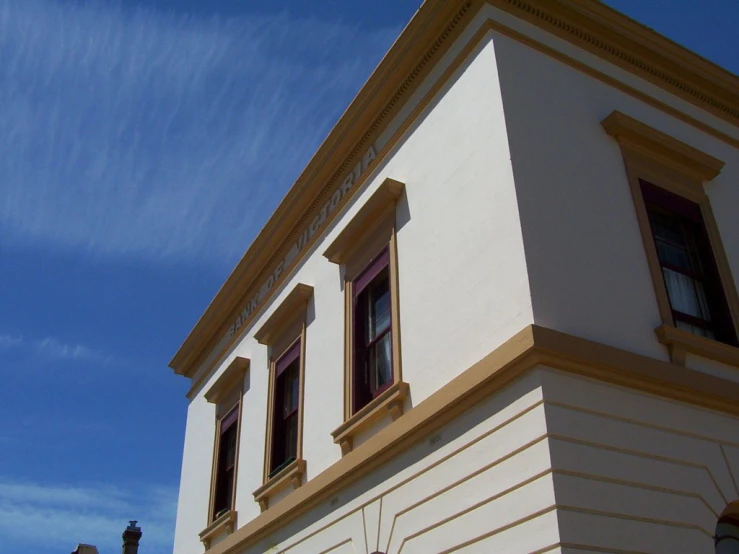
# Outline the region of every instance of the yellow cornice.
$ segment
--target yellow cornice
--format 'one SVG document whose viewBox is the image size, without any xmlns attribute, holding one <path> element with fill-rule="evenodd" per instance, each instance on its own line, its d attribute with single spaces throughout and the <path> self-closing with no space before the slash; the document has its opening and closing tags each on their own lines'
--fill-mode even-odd
<svg viewBox="0 0 739 554">
<path fill-rule="evenodd" d="M 426 0 L 357 95 L 214 298 L 169 364 L 176 373 L 191 377 L 216 344 L 225 348 L 238 338 L 238 333 L 230 342 L 222 343 L 224 332 L 280 261 L 326 200 L 327 196 L 379 135 L 472 17 L 486 3 L 501 9 L 640 77 L 734 126 L 739 128 L 739 78 L 595 0 Z M 736 140 L 717 130 L 712 134 L 736 146 Z M 272 295 L 267 293 L 249 320 L 249 324 Z M 298 263 L 302 254 L 310 250 L 311 242 L 293 262 Z M 367 175 L 378 165 L 379 157 L 368 169 Z M 346 197 L 352 197 L 358 187 L 354 187 Z M 345 198 L 335 213 L 347 202 Z M 285 276 L 294 265 L 285 269 Z"/>
<path fill-rule="evenodd" d="M 739 125 L 739 77 L 716 65 L 617 11 L 596 0 L 488 0 L 489 3 L 646 80 L 734 125 Z"/>
<path fill-rule="evenodd" d="M 460 24 L 467 20 L 482 3 L 478 0 L 427 0 L 416 13 L 352 102 L 227 279 L 169 364 L 174 372 L 191 378 L 213 344 L 218 344 L 224 329 L 263 281 L 318 211 L 326 196 L 353 166 L 397 112 L 405 99 L 416 88 L 461 30 Z M 303 251 L 311 250 L 309 243 Z M 356 185 L 348 197 L 356 191 Z"/>
</svg>

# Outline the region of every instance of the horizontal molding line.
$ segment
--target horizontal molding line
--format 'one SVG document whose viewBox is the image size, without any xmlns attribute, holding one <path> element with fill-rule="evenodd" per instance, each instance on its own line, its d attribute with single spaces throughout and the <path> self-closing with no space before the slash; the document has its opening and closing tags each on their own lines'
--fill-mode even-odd
<svg viewBox="0 0 739 554">
<path fill-rule="evenodd" d="M 739 448 L 739 443 L 734 443 L 727 440 L 721 440 L 690 432 L 682 431 L 678 429 L 665 427 L 642 420 L 635 419 L 604 412 L 561 402 L 544 399 L 544 404 L 609 419 L 620 422 L 627 423 L 642 427 L 706 442 L 719 446 L 724 444 L 732 447 Z M 716 417 L 730 417 L 723 414 L 717 414 L 714 412 L 707 412 Z M 675 405 L 683 409 L 686 407 L 675 402 Z"/>
<path fill-rule="evenodd" d="M 551 552 L 558 549 L 560 547 L 560 543 L 555 543 L 551 545 L 549 545 L 538 550 L 532 552 L 531 554 L 544 554 L 548 552 Z"/>
<path fill-rule="evenodd" d="M 508 495 L 547 476 L 551 475 L 551 469 L 548 469 L 517 484 L 491 496 L 468 507 L 429 526 L 409 535 L 404 538 L 398 551 L 399 554 L 408 542 L 461 517 Z M 497 530 L 490 533 L 491 535 L 497 532 L 513 526 L 513 524 L 507 524 Z M 450 552 L 454 550 L 448 550 L 444 552 Z M 536 513 L 531 515 L 535 517 Z"/>
<path fill-rule="evenodd" d="M 711 538 L 714 536 L 714 531 L 707 531 L 698 525 L 686 524 L 653 518 L 648 518 L 617 513 L 557 504 L 557 510 L 563 512 L 581 513 L 587 515 L 592 515 L 600 517 L 605 517 L 627 521 L 632 521 L 650 524 L 651 525 L 660 525 L 697 531 Z"/>
<path fill-rule="evenodd" d="M 591 546 L 574 543 L 561 542 L 557 545 L 562 548 L 566 548 L 572 550 L 579 550 L 591 552 L 600 552 L 610 554 L 650 554 L 649 552 L 641 551 L 627 550 L 604 548 L 595 546 Z"/>
<path fill-rule="evenodd" d="M 469 546 L 523 524 L 555 511 L 557 508 L 556 504 L 555 504 L 516 521 L 468 540 L 462 543 L 444 551 L 438 554 L 448 554 Z"/>
<path fill-rule="evenodd" d="M 326 502 L 409 449 L 415 447 L 486 399 L 498 398 L 508 406 L 514 401 L 500 394 L 516 382 L 531 392 L 540 388 L 524 378 L 542 367 L 558 368 L 579 375 L 586 375 L 607 383 L 626 384 L 632 389 L 681 398 L 687 405 L 711 406 L 731 414 L 738 414 L 739 384 L 733 383 L 665 362 L 536 325 L 528 325 L 440 389 L 343 458 L 311 479 L 285 499 L 245 524 L 213 548 L 213 554 L 234 554 L 267 538 L 293 521 Z M 691 385 L 695 391 L 687 394 L 686 385 Z M 516 408 L 518 415 L 525 410 Z"/>
<path fill-rule="evenodd" d="M 718 519 L 719 515 L 702 496 L 696 493 L 682 491 L 660 487 L 629 481 L 559 469 L 552 469 L 551 474 L 558 474 L 600 482 L 676 495 L 701 501 L 714 517 Z M 390 536 L 387 544 L 386 551 L 390 550 L 395 524 L 399 518 L 429 501 L 505 461 L 547 438 L 549 435 L 544 435 L 519 448 L 474 472 L 474 473 L 447 486 L 443 489 L 400 511 L 394 517 Z M 538 479 L 550 472 L 545 472 L 531 478 L 492 497 L 456 514 L 405 538 L 403 542 L 420 536 L 450 521 L 484 505 Z M 372 503 L 382 499 L 387 493 L 383 494 L 364 504 L 362 508 L 358 508 L 325 526 L 320 531 L 336 525 L 339 521 Z M 693 464 L 681 464 L 695 469 L 708 470 L 705 466 L 697 466 Z M 404 482 L 405 485 L 426 471 L 422 470 Z M 646 521 L 652 521 L 646 518 L 624 515 L 628 519 L 636 519 Z M 460 452 L 473 444 L 476 439 L 456 452 Z M 573 510 L 590 511 L 585 508 L 568 507 Z M 285 552 L 300 543 L 296 543 L 284 548 Z M 641 457 L 650 458 L 654 457 L 641 455 Z M 309 537 L 314 537 L 316 533 L 312 533 Z M 549 437 L 559 439 L 555 435 Z M 673 523 L 677 525 L 687 525 L 685 524 Z M 298 542 L 304 542 L 308 537 Z M 365 526 L 367 521 L 363 519 Z M 688 526 L 692 529 L 696 526 Z M 654 520 L 661 522 L 665 520 Z M 490 430 L 486 435 L 490 435 Z"/>
<path fill-rule="evenodd" d="M 692 439 L 693 440 L 700 440 L 712 444 L 717 447 L 722 451 L 721 447 L 722 443 L 713 439 L 704 438 L 674 430 L 667 429 L 634 420 L 597 412 L 568 405 L 545 401 L 545 405 L 550 405 L 583 413 L 634 425 Z M 716 480 L 708 465 L 699 465 L 706 470 L 726 504 L 730 503 L 728 498 Z M 616 447 L 596 443 L 590 445 L 600 448 L 608 448 L 626 453 L 635 453 L 636 451 L 623 450 Z M 648 457 L 659 460 L 677 462 L 677 460 L 657 455 L 648 455 Z M 564 439 L 564 436 L 552 434 L 551 436 Z M 692 465 L 684 461 L 683 465 Z M 730 475 L 733 481 L 733 475 L 730 470 Z M 572 442 L 579 439 L 572 439 Z"/>
<path fill-rule="evenodd" d="M 736 494 L 739 499 L 739 487 L 737 484 L 737 480 L 734 474 L 734 470 L 732 468 L 727 456 L 725 449 L 724 444 L 721 444 L 720 447 L 723 458 L 735 489 Z"/>
<path fill-rule="evenodd" d="M 432 463 L 426 466 L 384 491 L 377 493 L 370 498 L 348 512 L 337 517 L 337 519 L 327 523 L 304 537 L 286 547 L 286 549 L 293 548 L 322 532 L 332 526 L 372 504 L 394 492 L 415 480 L 419 477 L 441 465 L 486 438 L 539 407 L 543 405 L 543 400 L 539 400 L 490 429 Z M 544 436 L 535 439 L 534 443 L 539 442 L 546 437 Z M 395 522 L 394 518 L 389 540 L 392 536 Z M 531 446 L 527 444 L 522 450 Z"/>
<path fill-rule="evenodd" d="M 346 544 L 353 544 L 353 541 L 354 542 L 352 538 L 348 538 L 344 540 L 327 549 L 320 552 L 318 553 L 321 554 L 330 554 L 330 552 Z M 279 554 L 282 554 L 288 550 L 284 549 L 279 552 Z M 354 549 L 355 551 L 356 553 L 356 549 Z"/>
<path fill-rule="evenodd" d="M 438 491 L 407 507 L 395 514 L 393 522 L 393 529 L 396 521 L 405 515 L 434 499 L 450 491 L 492 469 L 506 461 L 511 459 L 547 439 L 547 435 L 545 434 L 484 466 L 479 468 L 462 478 L 446 486 Z"/>
<path fill-rule="evenodd" d="M 707 465 L 670 458 L 634 450 L 626 449 L 579 439 L 572 438 L 556 434 L 548 434 L 549 438 L 553 440 L 559 440 L 565 442 L 587 446 L 603 450 L 611 451 L 634 456 L 682 466 L 705 471 L 726 506 L 730 502 L 724 493 Z"/>
<path fill-rule="evenodd" d="M 589 474 L 567 470 L 559 469 L 554 469 L 552 474 L 567 476 L 591 481 L 611 484 L 626 487 L 679 496 L 687 498 L 692 498 L 701 501 L 705 506 L 718 521 L 721 513 L 712 508 L 702 495 L 696 492 L 692 492 L 649 485 L 648 484 L 607 477 L 600 475 Z M 555 495 L 556 493 L 556 485 L 555 487 Z"/>
<path fill-rule="evenodd" d="M 470 507 L 421 530 L 406 537 L 401 544 L 400 552 L 406 542 L 419 537 L 435 529 L 485 505 L 501 498 L 533 482 L 550 473 L 554 475 L 559 474 L 582 478 L 599 482 L 603 482 L 666 493 L 700 500 L 718 520 L 719 516 L 700 495 L 656 487 L 643 486 L 639 484 L 587 475 L 569 471 L 553 470 L 543 472 Z M 657 523 L 700 530 L 709 535 L 713 534 L 696 525 L 646 518 L 624 514 L 618 514 L 578 507 L 557 504 L 558 509 L 565 509 L 569 511 L 577 511 L 602 515 L 607 514 L 611 517 L 619 517 L 623 519 L 636 520 L 652 523 Z M 494 534 L 512 525 L 508 525 L 491 532 Z M 391 543 L 389 541 L 386 550 L 390 550 Z M 465 542 L 463 546 L 469 546 L 470 542 Z M 553 492 L 556 496 L 556 484 Z M 483 537 L 490 536 L 490 532 Z M 403 514 L 399 513 L 396 518 Z M 451 549 L 444 552 L 451 552 Z"/>
<path fill-rule="evenodd" d="M 380 497 L 387 497 L 391 493 L 410 483 L 426 473 L 440 466 L 486 438 L 494 434 L 508 425 L 534 410 L 544 403 L 540 400 L 501 423 L 436 461 L 407 478 L 380 495 Z M 421 505 L 427 501 L 445 492 L 454 487 L 448 486 L 443 489 L 418 502 L 414 505 L 410 506 L 399 512 L 395 515 L 393 520 L 386 550 L 389 550 L 396 522 L 399 517 L 411 509 Z M 510 453 L 505 456 L 483 468 L 476 470 L 474 474 L 460 480 L 460 483 L 465 481 L 509 458 L 516 453 Z M 540 442 L 546 438 L 545 434 L 528 443 L 516 450 L 521 452 Z"/>
<path fill-rule="evenodd" d="M 300 545 L 301 544 L 317 536 L 328 529 L 338 524 L 363 510 L 366 505 L 365 503 L 361 506 L 353 509 L 343 514 L 339 515 L 333 520 L 323 525 L 319 528 L 311 532 L 307 535 L 297 540 L 297 541 L 284 546 L 280 552 L 285 552 Z"/>
</svg>

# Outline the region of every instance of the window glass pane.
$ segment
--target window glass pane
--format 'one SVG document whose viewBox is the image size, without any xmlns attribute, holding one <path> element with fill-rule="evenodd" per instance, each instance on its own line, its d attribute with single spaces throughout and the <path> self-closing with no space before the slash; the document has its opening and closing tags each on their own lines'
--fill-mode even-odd
<svg viewBox="0 0 739 554">
<path fill-rule="evenodd" d="M 298 421 L 297 414 L 295 414 L 289 418 L 286 423 L 286 431 L 285 438 L 286 442 L 285 447 L 285 460 L 297 457 L 297 423 Z"/>
<path fill-rule="evenodd" d="M 296 341 L 278 360 L 275 367 L 276 372 L 276 376 L 279 376 L 297 360 L 299 360 L 300 355 L 301 343 L 300 341 Z"/>
<path fill-rule="evenodd" d="M 285 381 L 284 410 L 285 415 L 286 415 L 297 409 L 299 398 L 299 373 L 298 369 L 299 361 L 296 360 L 286 372 L 284 377 Z"/>
<path fill-rule="evenodd" d="M 640 181 L 643 196 L 658 257 L 664 278 L 670 305 L 674 313 L 675 326 L 689 332 L 733 345 L 737 345 L 737 337 L 728 307 L 702 214 L 700 206 L 696 203 L 644 181 Z"/>
<path fill-rule="evenodd" d="M 389 283 L 387 269 L 379 275 L 377 283 L 372 285 L 369 296 L 369 320 L 368 331 L 369 329 L 368 341 L 372 341 L 383 331 L 389 327 L 391 319 Z"/>
<path fill-rule="evenodd" d="M 372 348 L 370 354 L 370 387 L 372 392 L 374 392 L 392 381 L 391 352 L 391 333 L 386 333 Z"/>
<path fill-rule="evenodd" d="M 687 246 L 681 224 L 678 219 L 669 217 L 661 213 L 655 212 L 649 214 L 652 228 L 655 238 L 672 244 L 679 247 L 686 248 Z"/>
<path fill-rule="evenodd" d="M 235 425 L 233 425 L 221 435 L 218 454 L 217 467 L 215 496 L 213 508 L 213 517 L 217 517 L 220 512 L 231 508 L 232 503 L 235 469 L 237 429 Z"/>
<path fill-rule="evenodd" d="M 239 415 L 239 411 L 237 407 L 227 414 L 221 421 L 221 433 L 225 433 L 231 426 L 236 424 L 238 420 Z"/>
<path fill-rule="evenodd" d="M 693 325 L 686 322 L 679 320 L 675 320 L 675 326 L 679 329 L 689 332 L 693 334 L 714 340 L 716 338 L 714 334 L 711 330 Z"/>
<path fill-rule="evenodd" d="M 668 264 L 687 271 L 693 271 L 688 252 L 684 249 L 658 239 L 656 243 L 658 255 L 660 262 L 664 264 Z"/>
<path fill-rule="evenodd" d="M 366 287 L 371 283 L 375 281 L 375 279 L 380 272 L 386 271 L 389 264 L 389 250 L 385 249 L 381 254 L 377 256 L 354 282 L 354 294 L 358 295 L 365 291 Z"/>
<path fill-rule="evenodd" d="M 663 267 L 663 273 L 671 307 L 675 310 L 707 321 L 711 320 L 702 284 L 688 276 Z"/>
<path fill-rule="evenodd" d="M 236 451 L 236 427 L 231 427 L 222 437 L 222 459 L 223 467 L 230 468 L 235 465 Z"/>
</svg>

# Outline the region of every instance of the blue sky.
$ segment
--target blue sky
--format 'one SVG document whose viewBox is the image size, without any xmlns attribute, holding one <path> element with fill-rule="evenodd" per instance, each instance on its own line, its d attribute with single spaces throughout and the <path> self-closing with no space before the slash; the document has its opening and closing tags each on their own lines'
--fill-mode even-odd
<svg viewBox="0 0 739 554">
<path fill-rule="evenodd" d="M 120 534 L 129 519 L 139 519 L 143 527 L 142 554 L 170 552 L 185 419 L 187 381 L 172 374 L 166 364 L 266 219 L 418 5 L 421 0 L 379 0 L 363 3 L 340 0 L 118 0 L 0 0 L 0 359 L 0 554 L 70 552 L 79 541 L 97 544 L 103 554 L 120 552 Z M 739 4 L 734 0 L 613 0 L 608 3 L 734 72 L 739 72 L 739 41 L 732 23 L 739 20 Z"/>
</svg>

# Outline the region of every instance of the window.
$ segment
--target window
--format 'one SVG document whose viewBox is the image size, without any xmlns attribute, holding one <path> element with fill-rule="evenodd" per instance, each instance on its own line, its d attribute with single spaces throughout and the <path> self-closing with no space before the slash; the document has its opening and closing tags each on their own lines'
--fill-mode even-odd
<svg viewBox="0 0 739 554">
<path fill-rule="evenodd" d="M 352 450 L 354 438 L 362 431 L 382 420 L 394 420 L 402 415 L 405 401 L 409 394 L 408 384 L 402 381 L 400 346 L 397 218 L 396 207 L 404 191 L 404 184 L 387 178 L 369 198 L 323 254 L 328 260 L 340 266 L 345 293 L 345 375 L 344 422 L 331 434 L 344 455 Z"/>
<path fill-rule="evenodd" d="M 250 360 L 237 355 L 204 395 L 207 401 L 215 405 L 215 433 L 210 501 L 208 516 L 209 525 L 199 535 L 207 551 L 213 539 L 220 535 L 232 533 L 236 524 L 235 497 L 239 451 L 239 442 L 241 407 L 245 389 L 248 388 L 247 372 L 250 365 Z"/>
<path fill-rule="evenodd" d="M 716 533 L 714 538 L 715 542 L 715 550 L 716 554 L 739 554 L 739 518 L 732 516 L 723 516 L 719 521 L 716 528 Z"/>
<path fill-rule="evenodd" d="M 219 421 L 219 436 L 216 466 L 215 487 L 215 493 L 212 511 L 211 519 L 215 520 L 221 515 L 232 509 L 236 471 L 237 434 L 239 414 L 239 407 L 237 406 Z"/>
<path fill-rule="evenodd" d="M 353 317 L 354 327 L 353 348 L 354 358 L 353 400 L 352 404 L 354 413 L 360 410 L 390 386 L 393 382 L 392 355 L 392 325 L 390 292 L 389 251 L 385 248 L 382 253 L 375 259 L 353 283 Z"/>
<path fill-rule="evenodd" d="M 705 187 L 721 173 L 724 162 L 615 110 L 601 124 L 618 143 L 625 163 L 626 171 L 662 323 L 654 330 L 658 340 L 667 347 L 673 364 L 686 365 L 688 353 L 739 367 L 736 327 L 739 322 L 739 298 Z"/>
<path fill-rule="evenodd" d="M 300 381 L 300 361 L 301 341 L 299 340 L 275 363 L 275 387 L 273 413 L 271 462 L 269 476 L 271 477 L 278 473 L 281 469 L 297 458 L 298 424 L 298 416 Z"/>
<path fill-rule="evenodd" d="M 263 511 L 268 509 L 270 498 L 289 487 L 296 489 L 301 486 L 307 463 L 302 458 L 303 401 L 305 355 L 308 307 L 313 294 L 312 286 L 299 283 L 290 291 L 255 335 L 256 340 L 268 347 L 269 370 L 268 405 L 263 484 L 253 494 Z"/>
<path fill-rule="evenodd" d="M 641 189 L 674 323 L 677 328 L 698 335 L 730 344 L 736 344 L 736 339 L 727 304 L 699 205 L 640 179 Z"/>
</svg>

